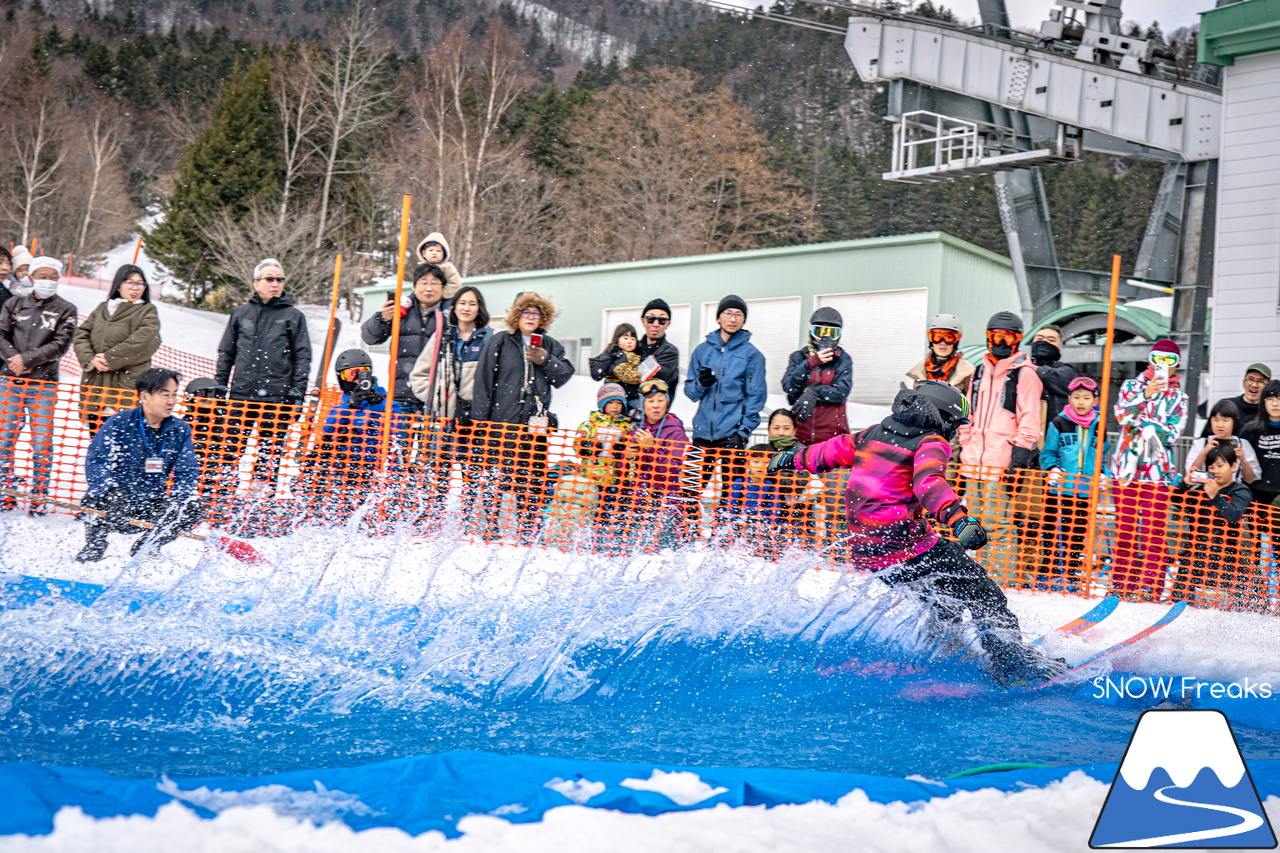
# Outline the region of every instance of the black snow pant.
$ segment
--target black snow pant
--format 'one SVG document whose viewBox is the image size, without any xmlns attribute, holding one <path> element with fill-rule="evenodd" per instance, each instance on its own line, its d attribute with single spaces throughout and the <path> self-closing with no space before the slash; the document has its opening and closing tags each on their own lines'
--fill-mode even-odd
<svg viewBox="0 0 1280 853">
<path fill-rule="evenodd" d="M 924 553 L 877 573 L 877 577 L 890 586 L 905 586 L 920 594 L 932 607 L 942 621 L 956 624 L 960 623 L 967 608 L 979 631 L 980 641 L 990 660 L 989 671 L 1002 685 L 1028 668 L 1039 668 L 1043 661 L 1036 652 L 1022 643 L 1018 618 L 1009 610 L 1004 593 L 979 564 L 969 557 L 958 543 L 941 538 L 937 544 Z"/>
<path fill-rule="evenodd" d="M 144 534 L 131 548 L 131 553 L 136 553 L 149 542 L 159 547 L 176 539 L 180 532 L 191 529 L 205 516 L 203 504 L 195 499 L 183 502 L 166 497 L 148 501 L 137 501 L 123 489 L 114 489 L 104 495 L 84 498 L 82 506 L 106 512 L 106 516 L 86 515 L 86 549 L 105 552 L 108 533 L 112 531 L 124 534 Z M 153 523 L 155 527 L 149 529 L 129 523 L 130 519 Z"/>
</svg>

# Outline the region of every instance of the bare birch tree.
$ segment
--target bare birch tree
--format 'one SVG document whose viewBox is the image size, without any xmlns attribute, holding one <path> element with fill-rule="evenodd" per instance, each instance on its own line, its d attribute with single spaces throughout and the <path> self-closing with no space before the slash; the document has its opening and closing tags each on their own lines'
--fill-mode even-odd
<svg viewBox="0 0 1280 853">
<path fill-rule="evenodd" d="M 325 122 L 320 100 L 319 81 L 311 46 L 295 47 L 274 63 L 271 75 L 271 88 L 281 121 L 281 161 L 283 174 L 278 219 L 281 225 L 288 214 L 296 185 L 306 172 L 316 152 L 316 137 Z"/>
<path fill-rule="evenodd" d="M 123 127 L 118 118 L 110 117 L 102 110 L 94 110 L 91 119 L 82 129 L 86 168 L 81 178 L 86 194 L 84 212 L 75 246 L 75 254 L 82 256 L 88 243 L 91 225 L 101 210 L 104 196 L 109 188 L 120 189 L 119 161 L 123 140 Z M 106 211 L 114 214 L 119 211 Z"/>
<path fill-rule="evenodd" d="M 13 211 L 9 214 L 21 236 L 21 243 L 26 244 L 30 241 L 32 220 L 38 205 L 58 192 L 64 179 L 62 167 L 67 155 L 65 124 L 60 104 L 51 93 L 42 90 L 27 101 L 25 114 L 7 126 L 11 149 L 10 154 L 15 183 L 12 199 Z"/>
<path fill-rule="evenodd" d="M 474 45 L 460 25 L 455 25 L 421 62 L 411 92 L 418 129 L 434 163 L 435 181 L 430 193 L 434 206 L 435 228 L 452 223 L 458 265 L 470 264 L 480 233 L 484 199 L 504 185 L 515 172 L 523 171 L 515 163 L 524 156 L 523 145 L 516 141 L 500 144 L 500 135 L 504 119 L 533 82 L 522 51 L 499 22 L 490 26 L 479 46 Z"/>
<path fill-rule="evenodd" d="M 339 22 L 330 33 L 326 50 L 312 63 L 314 84 L 319 100 L 322 133 L 318 133 L 314 148 L 321 161 L 322 186 L 320 193 L 319 226 L 315 235 L 315 244 L 318 248 L 328 227 L 330 200 L 335 176 L 364 168 L 354 166 L 347 157 L 346 147 L 384 121 L 390 109 L 392 89 L 379 85 L 389 53 L 376 40 L 380 24 L 373 8 L 358 2 L 349 15 Z"/>
</svg>

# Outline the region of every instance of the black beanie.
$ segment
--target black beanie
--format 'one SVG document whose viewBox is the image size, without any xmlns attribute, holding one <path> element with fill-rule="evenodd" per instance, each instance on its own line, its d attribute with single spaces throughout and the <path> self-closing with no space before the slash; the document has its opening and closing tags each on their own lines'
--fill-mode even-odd
<svg viewBox="0 0 1280 853">
<path fill-rule="evenodd" d="M 726 310 L 735 308 L 742 311 L 745 320 L 748 314 L 746 302 L 740 296 L 731 294 L 722 298 L 718 305 L 716 313 L 716 320 Z"/>
<path fill-rule="evenodd" d="M 650 311 L 655 309 L 665 311 L 669 319 L 673 315 L 667 302 L 660 298 L 656 298 L 649 301 L 645 306 L 641 313 L 642 317 Z"/>
<path fill-rule="evenodd" d="M 1010 330 L 1021 334 L 1024 329 L 1023 322 L 1020 316 L 1011 312 L 1003 311 L 992 316 L 987 325 L 987 330 Z"/>
</svg>

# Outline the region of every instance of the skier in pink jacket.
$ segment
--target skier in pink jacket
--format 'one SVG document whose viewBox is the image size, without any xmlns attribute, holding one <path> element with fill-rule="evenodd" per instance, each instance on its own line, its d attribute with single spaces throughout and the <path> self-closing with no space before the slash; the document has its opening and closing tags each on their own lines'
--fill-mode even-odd
<svg viewBox="0 0 1280 853">
<path fill-rule="evenodd" d="M 793 446 L 774 455 L 768 470 L 799 470 L 819 474 L 838 468 L 850 470 L 845 501 L 850 544 L 849 565 L 873 572 L 889 586 L 907 586 L 930 604 L 943 623 L 959 624 L 967 608 L 988 659 L 988 673 L 1001 686 L 1037 684 L 1065 670 L 1065 662 L 1049 659 L 1022 642 L 1017 617 L 1009 610 L 1004 593 L 966 552 L 987 545 L 987 534 L 945 479 L 951 436 L 966 421 L 967 401 L 959 391 L 943 381 L 927 380 L 897 393 L 891 417 L 854 435 L 841 435 L 808 447 Z M 927 514 L 952 528 L 959 543 L 940 537 Z"/>
</svg>

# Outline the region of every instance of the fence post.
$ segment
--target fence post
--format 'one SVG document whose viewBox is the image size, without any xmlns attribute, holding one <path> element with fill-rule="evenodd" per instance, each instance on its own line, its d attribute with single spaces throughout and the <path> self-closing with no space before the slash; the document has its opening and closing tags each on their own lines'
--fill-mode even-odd
<svg viewBox="0 0 1280 853">
<path fill-rule="evenodd" d="M 1109 394 L 1111 382 L 1111 372 L 1121 260 L 1121 255 L 1113 255 L 1106 336 L 1104 343 L 1103 366 L 1100 385 L 1099 415 L 1095 430 L 1096 449 L 1089 495 L 1089 507 L 1086 534 L 1086 563 L 1089 572 L 1088 581 L 1096 576 L 1098 570 L 1097 523 L 1101 490 L 1101 478 L 1106 437 L 1106 429 L 1109 407 Z"/>
<path fill-rule="evenodd" d="M 402 212 L 396 282 L 392 321 L 392 331 L 390 341 L 390 356 L 388 372 L 388 397 L 385 403 L 382 436 L 380 444 L 380 470 L 385 474 L 388 469 L 391 456 L 390 445 L 391 437 L 392 408 L 395 395 L 395 383 L 401 312 L 400 306 L 405 274 L 409 223 L 411 208 L 411 194 L 404 194 L 402 200 Z"/>
<path fill-rule="evenodd" d="M 136 242 L 132 260 L 132 265 L 137 265 L 138 260 L 143 242 L 143 238 L 139 237 Z"/>
</svg>

